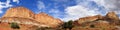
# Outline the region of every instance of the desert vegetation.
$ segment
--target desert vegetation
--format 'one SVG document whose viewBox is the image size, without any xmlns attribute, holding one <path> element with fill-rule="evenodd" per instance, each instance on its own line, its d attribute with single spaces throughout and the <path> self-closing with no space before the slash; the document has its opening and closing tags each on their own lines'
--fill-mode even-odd
<svg viewBox="0 0 120 30">
<path fill-rule="evenodd" d="M 11 23 L 10 24 L 11 28 L 16 29 L 20 29 L 20 27 L 17 23 L 13 22 Z"/>
</svg>

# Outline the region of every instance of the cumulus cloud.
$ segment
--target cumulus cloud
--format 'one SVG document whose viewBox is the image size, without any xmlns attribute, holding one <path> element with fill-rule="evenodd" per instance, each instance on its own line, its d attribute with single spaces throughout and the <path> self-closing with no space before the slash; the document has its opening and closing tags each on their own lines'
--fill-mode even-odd
<svg viewBox="0 0 120 30">
<path fill-rule="evenodd" d="M 51 13 L 58 13 L 61 12 L 57 9 L 52 9 L 48 12 Z"/>
<path fill-rule="evenodd" d="M 15 1 L 18 5 L 19 1 L 20 0 L 13 0 L 14 3 Z"/>
<path fill-rule="evenodd" d="M 0 13 L 3 13 L 2 9 L 5 8 L 13 6 L 10 4 L 10 0 L 5 1 L 7 2 L 0 2 Z"/>
<path fill-rule="evenodd" d="M 50 13 L 53 17 L 58 18 L 59 18 L 62 19 L 60 18 L 64 15 L 62 15 L 63 13 L 58 9 L 52 9 L 47 13 Z"/>
<path fill-rule="evenodd" d="M 70 0 L 53 0 L 51 1 L 60 2 L 66 2 Z"/>
<path fill-rule="evenodd" d="M 97 11 L 94 10 L 90 10 L 90 9 L 80 5 L 76 5 L 76 6 L 67 7 L 65 10 L 66 12 L 64 13 L 67 13 L 66 17 L 63 19 L 64 21 L 75 20 L 79 18 L 89 16 L 93 16 L 98 14 Z"/>
<path fill-rule="evenodd" d="M 100 5 L 106 7 L 104 8 L 108 10 L 106 11 L 114 11 L 118 14 L 120 14 L 120 5 L 119 7 L 120 3 L 120 0 L 92 0 L 95 2 Z"/>
<path fill-rule="evenodd" d="M 97 15 L 98 14 L 104 14 L 110 11 L 114 11 L 118 14 L 120 14 L 120 5 L 119 7 L 120 3 L 120 0 L 76 0 L 77 5 L 73 6 L 70 6 L 65 9 L 65 13 L 67 14 L 65 18 L 63 18 L 64 21 L 73 20 L 83 17 Z M 105 13 L 103 13 L 103 12 L 104 12 Z"/>
<path fill-rule="evenodd" d="M 38 5 L 37 5 L 39 9 L 40 10 L 45 8 L 45 4 L 41 1 L 38 1 Z"/>
<path fill-rule="evenodd" d="M 81 1 L 83 0 L 79 0 L 75 2 L 77 2 L 77 5 L 73 6 L 70 6 L 65 9 L 65 13 L 68 15 L 64 15 L 66 16 L 62 19 L 65 21 L 74 20 L 76 20 L 83 17 L 89 16 L 93 16 L 99 14 L 103 14 L 101 13 L 102 9 L 101 12 L 99 8 L 102 8 L 98 6 L 100 5 L 97 5 L 92 1 L 86 0 Z M 94 5 L 92 4 L 94 3 Z"/>
<path fill-rule="evenodd" d="M 39 11 L 35 13 L 40 13 L 41 11 L 45 11 L 42 9 L 45 9 L 45 5 L 42 1 L 38 1 L 37 7 Z"/>
<path fill-rule="evenodd" d="M 13 6 L 11 3 L 10 5 L 11 1 L 10 0 L 6 0 L 6 2 L 1 2 L 0 0 L 0 13 L 3 13 L 2 9 L 5 8 L 7 8 Z M 13 2 L 15 2 L 19 3 L 19 0 L 13 0 Z"/>
</svg>

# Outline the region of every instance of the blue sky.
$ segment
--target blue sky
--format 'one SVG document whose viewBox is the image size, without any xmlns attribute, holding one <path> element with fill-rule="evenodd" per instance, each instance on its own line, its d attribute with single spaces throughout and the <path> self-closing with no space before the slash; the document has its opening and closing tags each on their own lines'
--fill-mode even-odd
<svg viewBox="0 0 120 30">
<path fill-rule="evenodd" d="M 56 18 L 58 18 L 62 20 L 62 21 L 75 20 L 79 18 L 89 16 L 93 16 L 99 14 L 104 15 L 108 12 L 110 11 L 114 11 L 118 14 L 120 14 L 119 10 L 120 11 L 119 7 L 120 8 L 119 4 L 120 6 L 120 3 L 118 1 L 120 0 L 0 0 L 0 18 L 3 14 L 4 16 L 4 14 L 8 8 L 13 7 L 19 6 L 23 6 L 29 9 L 35 13 L 37 14 L 41 12 L 44 12 Z"/>
</svg>

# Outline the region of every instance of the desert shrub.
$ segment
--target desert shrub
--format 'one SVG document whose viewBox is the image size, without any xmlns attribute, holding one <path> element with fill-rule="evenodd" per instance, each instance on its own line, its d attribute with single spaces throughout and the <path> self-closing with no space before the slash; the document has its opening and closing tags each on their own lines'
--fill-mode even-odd
<svg viewBox="0 0 120 30">
<path fill-rule="evenodd" d="M 19 25 L 17 23 L 13 22 L 10 24 L 11 28 L 16 29 L 20 29 Z"/>
<path fill-rule="evenodd" d="M 67 29 L 71 30 L 73 27 L 73 23 L 72 25 L 73 21 L 71 19 L 70 21 L 66 22 L 61 26 L 65 29 L 69 28 Z"/>
</svg>

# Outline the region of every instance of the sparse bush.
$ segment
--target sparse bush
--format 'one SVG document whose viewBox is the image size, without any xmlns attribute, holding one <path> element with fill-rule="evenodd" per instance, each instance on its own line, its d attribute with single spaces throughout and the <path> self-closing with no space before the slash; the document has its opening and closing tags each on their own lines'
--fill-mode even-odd
<svg viewBox="0 0 120 30">
<path fill-rule="evenodd" d="M 63 24 L 63 28 L 66 30 L 68 28 L 70 30 L 73 28 L 73 23 L 72 25 L 73 21 L 71 20 L 67 22 L 66 22 Z"/>
<path fill-rule="evenodd" d="M 10 24 L 11 28 L 16 29 L 20 29 L 19 25 L 16 23 L 14 22 Z"/>
</svg>

